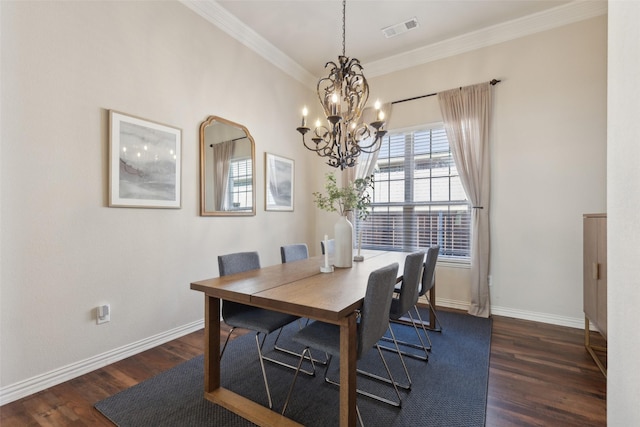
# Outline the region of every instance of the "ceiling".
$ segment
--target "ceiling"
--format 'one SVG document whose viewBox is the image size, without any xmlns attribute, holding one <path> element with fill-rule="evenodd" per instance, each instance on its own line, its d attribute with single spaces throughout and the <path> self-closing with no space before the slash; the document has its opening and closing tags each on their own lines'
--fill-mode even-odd
<svg viewBox="0 0 640 427">
<path fill-rule="evenodd" d="M 369 76 L 372 66 L 375 74 L 383 73 L 376 68 L 389 66 L 390 61 L 402 64 L 410 57 L 409 63 L 420 62 L 457 53 L 466 46 L 474 46 L 479 43 L 491 44 L 530 33 L 540 31 L 606 13 L 606 0 L 383 0 L 348 0 L 346 6 L 346 56 L 359 58 Z M 324 74 L 324 66 L 327 61 L 335 61 L 342 52 L 342 0 L 182 0 L 183 3 L 281 67 L 298 70 L 293 72 L 299 80 L 310 82 Z M 383 28 L 401 23 L 415 17 L 418 21 L 418 28 L 387 39 L 382 32 Z"/>
</svg>

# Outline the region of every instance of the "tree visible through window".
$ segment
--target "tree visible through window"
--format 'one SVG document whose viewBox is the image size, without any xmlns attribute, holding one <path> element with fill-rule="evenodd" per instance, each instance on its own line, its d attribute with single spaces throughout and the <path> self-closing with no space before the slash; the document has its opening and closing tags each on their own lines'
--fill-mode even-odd
<svg viewBox="0 0 640 427">
<path fill-rule="evenodd" d="M 444 128 L 438 127 L 415 130 L 390 132 L 383 139 L 375 171 L 375 188 L 371 208 L 371 214 L 366 221 L 357 221 L 356 231 L 362 234 L 362 248 L 412 251 L 439 244 L 441 257 L 454 257 L 461 260 L 468 260 L 470 253 L 470 227 L 471 207 L 465 195 L 451 152 Z"/>
</svg>

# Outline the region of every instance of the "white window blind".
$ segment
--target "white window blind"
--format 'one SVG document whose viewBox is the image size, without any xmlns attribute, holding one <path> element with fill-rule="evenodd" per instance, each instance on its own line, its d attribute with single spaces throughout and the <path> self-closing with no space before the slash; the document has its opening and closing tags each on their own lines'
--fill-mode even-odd
<svg viewBox="0 0 640 427">
<path fill-rule="evenodd" d="M 470 255 L 470 223 L 471 207 L 465 195 L 450 149 L 444 128 L 440 127 L 416 130 L 389 132 L 383 140 L 374 174 L 375 183 L 371 212 L 366 221 L 357 220 L 356 233 L 362 232 L 362 248 L 411 251 L 427 248 L 438 243 L 440 247 L 440 256 L 468 260 Z"/>
</svg>

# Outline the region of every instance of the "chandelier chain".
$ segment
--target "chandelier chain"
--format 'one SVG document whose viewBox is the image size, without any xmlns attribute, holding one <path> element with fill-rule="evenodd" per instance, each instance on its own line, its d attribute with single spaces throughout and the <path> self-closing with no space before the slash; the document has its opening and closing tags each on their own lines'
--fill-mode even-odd
<svg viewBox="0 0 640 427">
<path fill-rule="evenodd" d="M 346 57 L 346 41 L 345 43 L 346 37 L 346 0 L 343 0 L 343 10 L 342 31 L 342 55 Z"/>
</svg>

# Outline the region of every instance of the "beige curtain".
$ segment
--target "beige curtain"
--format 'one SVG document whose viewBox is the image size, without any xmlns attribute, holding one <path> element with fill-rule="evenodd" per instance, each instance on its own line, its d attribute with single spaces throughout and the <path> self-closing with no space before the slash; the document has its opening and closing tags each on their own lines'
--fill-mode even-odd
<svg viewBox="0 0 640 427">
<path fill-rule="evenodd" d="M 490 314 L 490 301 L 488 281 L 490 256 L 489 204 L 490 190 L 489 126 L 490 118 L 491 92 L 489 82 L 439 93 L 438 98 L 446 132 L 448 137 L 455 163 L 468 198 L 472 204 L 471 277 L 471 304 L 468 313 L 487 318 Z"/>
<path fill-rule="evenodd" d="M 228 195 L 229 173 L 230 165 L 234 147 L 234 141 L 225 141 L 213 145 L 214 175 L 214 190 L 215 210 L 220 211 L 228 210 L 227 201 Z"/>
</svg>

